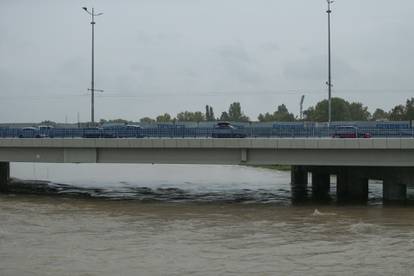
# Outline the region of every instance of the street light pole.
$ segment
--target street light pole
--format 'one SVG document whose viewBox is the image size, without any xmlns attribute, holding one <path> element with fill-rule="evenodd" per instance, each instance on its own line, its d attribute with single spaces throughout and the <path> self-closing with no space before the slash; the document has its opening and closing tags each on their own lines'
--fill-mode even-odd
<svg viewBox="0 0 414 276">
<path fill-rule="evenodd" d="M 331 15 L 332 11 L 331 8 L 331 4 L 335 1 L 329 0 L 327 0 L 328 6 L 327 15 L 328 13 L 328 80 L 326 84 L 328 85 L 328 125 L 330 125 L 332 120 L 332 103 L 331 98 L 332 86 L 331 63 Z"/>
<path fill-rule="evenodd" d="M 94 20 L 95 16 L 99 16 L 103 14 L 104 13 L 96 13 L 95 14 L 94 9 L 93 7 L 90 13 L 86 7 L 82 7 L 87 13 L 91 15 L 91 24 L 90 22 L 92 29 L 92 47 L 91 56 L 92 54 L 91 63 L 91 88 L 87 90 L 91 91 L 91 121 L 93 125 L 95 123 L 94 112 L 94 95 L 95 91 L 102 92 L 104 91 L 95 89 L 94 76 L 94 28 L 95 22 Z"/>
</svg>

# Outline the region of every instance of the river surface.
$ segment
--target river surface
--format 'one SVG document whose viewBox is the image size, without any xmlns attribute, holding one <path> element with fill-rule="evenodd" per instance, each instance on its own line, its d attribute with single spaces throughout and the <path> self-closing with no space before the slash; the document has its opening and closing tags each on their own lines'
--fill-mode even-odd
<svg viewBox="0 0 414 276">
<path fill-rule="evenodd" d="M 49 189 L 37 190 L 36 194 L 14 193 L 0 196 L 0 275 L 373 275 L 414 275 L 414 206 L 397 206 L 383 207 L 380 201 L 381 185 L 370 183 L 370 202 L 364 206 L 342 206 L 335 203 L 321 204 L 309 202 L 299 205 L 291 205 L 289 172 L 234 166 L 142 165 L 125 165 L 11 164 L 11 176 L 22 179 L 49 180 L 41 184 Z"/>
</svg>

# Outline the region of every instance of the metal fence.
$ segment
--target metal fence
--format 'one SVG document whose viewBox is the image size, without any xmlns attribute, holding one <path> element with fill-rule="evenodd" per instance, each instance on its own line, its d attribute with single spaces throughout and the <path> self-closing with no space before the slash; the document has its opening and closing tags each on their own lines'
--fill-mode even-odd
<svg viewBox="0 0 414 276">
<path fill-rule="evenodd" d="M 143 138 L 147 137 L 158 138 L 202 138 L 217 137 L 216 132 L 227 134 L 221 137 L 235 138 L 238 137 L 249 137 L 253 138 L 257 137 L 280 138 L 317 138 L 338 137 L 338 127 L 333 126 L 329 127 L 324 126 L 320 127 L 312 126 L 308 127 L 297 125 L 292 126 L 286 125 L 282 126 L 276 125 L 271 127 L 244 126 L 240 126 L 233 129 L 223 130 L 218 130 L 213 127 L 155 127 L 135 129 L 130 129 L 116 128 L 112 129 L 98 128 L 53 128 L 45 130 L 18 128 L 0 128 L 0 137 L 3 138 L 97 138 Z M 410 137 L 414 138 L 414 128 L 406 126 L 406 127 L 391 128 L 377 127 L 363 127 L 355 128 L 355 137 L 364 137 L 364 136 L 377 138 L 396 137 Z"/>
</svg>

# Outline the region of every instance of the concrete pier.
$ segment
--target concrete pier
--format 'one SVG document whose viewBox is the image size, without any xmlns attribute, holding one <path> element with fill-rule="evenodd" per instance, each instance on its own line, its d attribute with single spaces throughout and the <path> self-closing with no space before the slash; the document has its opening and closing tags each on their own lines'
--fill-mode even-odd
<svg viewBox="0 0 414 276">
<path fill-rule="evenodd" d="M 407 185 L 403 182 L 403 178 L 402 178 L 397 175 L 390 175 L 386 177 L 385 177 L 383 181 L 383 202 L 385 203 L 400 202 L 405 202 L 407 197 Z"/>
<path fill-rule="evenodd" d="M 10 166 L 9 162 L 0 162 L 0 192 L 6 192 L 8 187 L 8 184 L 10 176 Z"/>
<path fill-rule="evenodd" d="M 308 176 L 308 172 L 306 167 L 304 166 L 292 166 L 291 169 L 291 185 L 292 199 L 295 200 L 300 200 L 306 198 L 307 194 Z"/>
<path fill-rule="evenodd" d="M 321 200 L 329 199 L 330 183 L 330 174 L 329 172 L 325 172 L 318 170 L 313 170 L 312 173 L 312 194 L 313 198 L 318 199 L 323 199 Z"/>
<path fill-rule="evenodd" d="M 366 202 L 368 199 L 368 176 L 363 173 L 363 168 L 355 168 L 345 167 L 341 168 L 337 174 L 337 197 L 338 201 L 355 202 Z"/>
<path fill-rule="evenodd" d="M 306 168 L 312 172 L 312 194 L 315 199 L 321 199 L 328 198 L 330 179 L 330 175 L 337 175 L 337 197 L 338 201 L 347 202 L 357 202 L 362 203 L 368 200 L 369 187 L 368 183 L 369 179 L 383 180 L 383 203 L 398 202 L 405 202 L 407 198 L 407 187 L 414 184 L 414 167 L 373 167 L 351 166 L 307 166 Z M 297 174 L 292 173 L 292 176 L 298 177 Z"/>
</svg>

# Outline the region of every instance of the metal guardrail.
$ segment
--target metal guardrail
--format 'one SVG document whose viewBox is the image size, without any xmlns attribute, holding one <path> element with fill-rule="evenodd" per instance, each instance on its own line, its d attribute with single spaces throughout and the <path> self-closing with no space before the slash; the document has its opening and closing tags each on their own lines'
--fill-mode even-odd
<svg viewBox="0 0 414 276">
<path fill-rule="evenodd" d="M 0 128 L 0 138 L 41 138 L 45 137 L 54 138 L 142 138 L 146 137 L 159 138 L 205 138 L 212 137 L 218 130 L 214 128 L 210 127 L 176 127 L 162 128 L 152 127 L 154 128 L 128 129 L 117 128 L 113 129 L 81 128 L 54 128 L 42 131 L 40 130 L 27 130 L 20 128 Z M 291 127 L 287 126 L 277 127 L 256 127 L 244 127 L 227 130 L 219 130 L 222 133 L 226 134 L 226 137 L 236 137 L 241 135 L 242 137 L 261 138 L 313 138 L 334 137 L 338 130 L 337 127 L 311 127 L 295 126 Z M 414 128 L 410 127 L 406 128 L 401 128 L 361 127 L 357 129 L 358 133 L 367 133 L 372 137 L 377 138 L 398 137 L 403 138 L 414 137 Z"/>
</svg>

